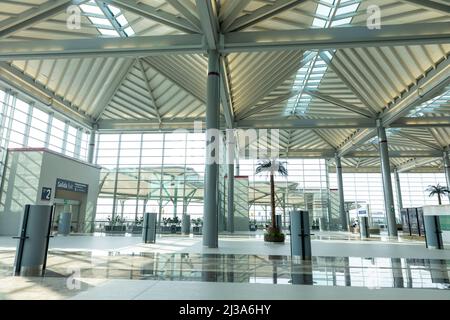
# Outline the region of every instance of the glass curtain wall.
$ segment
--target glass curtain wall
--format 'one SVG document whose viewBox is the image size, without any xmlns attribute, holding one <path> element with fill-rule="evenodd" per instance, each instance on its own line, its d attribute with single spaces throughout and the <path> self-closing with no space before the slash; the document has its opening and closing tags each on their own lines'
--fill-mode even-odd
<svg viewBox="0 0 450 320">
<path fill-rule="evenodd" d="M 275 191 L 276 213 L 282 216 L 283 225 L 288 226 L 289 222 L 289 211 L 294 208 L 298 209 L 309 210 L 311 222 L 318 226 L 321 218 L 327 218 L 328 212 L 328 196 L 326 162 L 324 159 L 280 159 L 284 164 L 288 171 L 288 177 L 275 176 Z M 255 174 L 255 170 L 258 164 L 258 159 L 248 160 L 241 159 L 239 162 L 240 170 L 240 175 L 249 177 L 249 191 L 250 209 L 249 214 L 250 220 L 255 221 L 257 224 L 262 225 L 270 223 L 270 187 L 269 180 L 270 176 L 267 173 Z"/>
<path fill-rule="evenodd" d="M 119 216 L 130 223 L 141 218 L 144 212 L 155 212 L 159 214 L 160 219 L 177 217 L 181 220 L 182 214 L 189 214 L 193 218 L 203 216 L 204 143 L 204 134 L 192 133 L 148 133 L 132 134 L 125 133 L 121 134 L 99 134 L 96 163 L 103 167 L 101 177 L 101 192 L 98 200 L 96 221 L 101 224 L 113 216 Z"/>
<path fill-rule="evenodd" d="M 367 204 L 372 217 L 380 223 L 385 223 L 385 214 L 383 190 L 381 173 L 343 173 L 344 193 L 345 200 L 350 210 L 350 218 L 356 218 L 356 204 L 361 205 Z M 401 187 L 403 207 L 420 207 L 426 205 L 437 205 L 438 201 L 436 197 L 430 198 L 426 190 L 428 186 L 437 184 L 446 185 L 445 173 L 399 173 Z M 397 200 L 398 196 L 395 186 L 395 178 L 393 174 L 392 179 L 397 218 L 400 222 L 398 202 Z M 337 189 L 337 179 L 335 173 L 330 173 L 330 189 Z M 443 197 L 443 204 L 448 204 L 449 202 L 447 197 Z M 353 201 L 354 205 L 350 205 Z"/>
<path fill-rule="evenodd" d="M 3 171 L 7 148 L 46 148 L 71 157 L 86 161 L 87 155 L 89 136 L 89 130 L 73 123 L 59 119 L 56 114 L 43 111 L 36 106 L 34 102 L 20 99 L 16 94 L 0 89 L 0 175 Z"/>
</svg>

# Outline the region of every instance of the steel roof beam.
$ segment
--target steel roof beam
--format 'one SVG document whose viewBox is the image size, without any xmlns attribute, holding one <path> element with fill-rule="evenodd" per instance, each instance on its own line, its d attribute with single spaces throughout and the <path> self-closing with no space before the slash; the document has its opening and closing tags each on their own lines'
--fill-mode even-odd
<svg viewBox="0 0 450 320">
<path fill-rule="evenodd" d="M 134 0 L 102 0 L 105 2 L 116 6 L 124 10 L 129 12 L 154 21 L 173 28 L 181 31 L 187 33 L 198 33 L 197 28 L 191 25 L 191 23 L 183 18 L 181 18 L 164 11 L 141 2 Z"/>
<path fill-rule="evenodd" d="M 365 27 L 354 27 L 338 28 L 277 31 L 247 32 L 228 33 L 221 39 L 224 41 L 218 49 L 222 53 L 247 51 L 252 52 L 276 50 L 280 51 L 296 49 L 333 49 L 348 47 L 394 46 L 450 43 L 450 30 L 447 23 L 428 23 L 424 24 L 409 24 L 385 26 L 379 30 L 370 30 Z M 1 43 L 0 50 L 0 60 L 29 60 L 93 56 L 98 57 L 124 56 L 139 57 L 154 55 L 175 54 L 204 53 L 206 49 L 203 43 L 203 36 L 199 34 L 185 34 L 183 35 L 146 36 L 139 36 L 127 38 L 93 38 L 87 39 L 53 40 L 11 41 Z M 214 44 L 209 40 L 208 45 Z"/>
<path fill-rule="evenodd" d="M 418 7 L 425 9 L 431 10 L 439 13 L 447 15 L 450 14 L 450 5 L 447 5 L 432 1 L 416 0 L 399 0 L 405 3 L 411 4 Z"/>
<path fill-rule="evenodd" d="M 373 114 L 367 110 L 351 104 L 345 102 L 341 100 L 327 95 L 319 92 L 320 91 L 308 89 L 304 89 L 304 91 L 303 92 L 309 95 L 317 98 L 321 100 L 332 104 L 339 107 L 343 108 L 347 110 L 358 114 L 368 118 L 374 118 Z"/>
<path fill-rule="evenodd" d="M 280 150 L 279 153 L 283 156 L 287 155 L 290 157 L 307 157 L 330 158 L 335 158 L 335 150 L 331 149 L 291 149 L 287 152 L 286 150 Z M 436 151 L 419 151 L 413 150 L 411 151 L 389 151 L 389 156 L 392 158 L 436 158 L 442 156 L 442 152 Z M 345 158 L 379 158 L 379 152 L 373 151 L 355 151 L 347 154 Z"/>
<path fill-rule="evenodd" d="M 245 29 L 251 26 L 260 22 L 268 19 L 282 12 L 292 8 L 300 4 L 305 2 L 305 0 L 279 0 L 272 3 L 270 3 L 254 11 L 235 20 L 225 31 L 237 31 Z"/>
<path fill-rule="evenodd" d="M 437 116 L 435 117 L 405 117 L 397 119 L 395 122 L 390 124 L 389 127 L 399 128 L 408 127 L 421 127 L 428 128 L 437 127 L 435 128 L 444 127 L 450 127 L 450 117 Z"/>
<path fill-rule="evenodd" d="M 417 167 L 420 167 L 431 162 L 437 161 L 436 160 L 436 158 L 427 158 L 418 160 L 418 159 L 415 158 L 411 160 L 406 162 L 401 165 L 396 167 L 396 168 L 399 173 L 403 172 L 408 171 Z"/>
<path fill-rule="evenodd" d="M 319 128 L 326 129 L 359 128 L 375 127 L 376 123 L 374 119 L 360 118 L 314 119 L 298 119 L 278 118 L 274 118 L 269 120 L 243 120 L 237 121 L 235 127 L 239 128 L 272 129 L 315 129 Z"/>
<path fill-rule="evenodd" d="M 201 24 L 199 19 L 187 8 L 178 0 L 166 0 L 170 5 L 176 9 L 179 13 L 183 15 L 183 16 L 193 27 L 197 29 L 198 32 L 201 32 Z M 182 1 L 186 3 L 188 2 L 186 1 L 180 0 Z"/>
<path fill-rule="evenodd" d="M 220 82 L 221 88 L 220 93 L 221 103 L 227 126 L 229 129 L 233 129 L 235 119 L 233 106 L 232 102 L 232 98 L 230 92 L 230 84 L 228 79 L 227 64 L 225 57 L 221 56 L 220 59 L 220 78 L 221 76 Z"/>
<path fill-rule="evenodd" d="M 241 129 L 280 129 L 291 130 L 314 129 L 335 129 L 358 128 L 363 128 L 369 130 L 376 127 L 376 122 L 374 119 L 360 118 L 336 118 L 314 119 L 301 119 L 279 118 L 273 118 L 269 120 L 260 120 L 256 119 L 235 121 L 233 127 Z M 428 127 L 427 123 L 432 123 L 431 126 L 442 127 L 450 127 L 450 117 L 441 117 L 440 123 L 434 123 L 435 117 L 425 117 L 423 118 L 402 118 L 391 124 L 389 128 L 401 128 L 407 126 L 404 124 L 408 123 L 407 127 Z M 137 119 L 135 120 L 104 120 L 103 124 L 106 124 L 108 129 L 112 129 L 116 126 L 121 127 L 129 126 L 137 129 L 141 128 L 145 130 L 147 123 Z M 190 126 L 190 128 L 194 128 L 194 121 L 204 121 L 204 118 L 189 118 L 180 120 L 175 119 L 171 120 L 162 120 L 167 125 L 172 124 L 176 125 L 182 122 L 184 127 Z"/>
<path fill-rule="evenodd" d="M 142 37 L 116 38 L 99 38 L 85 39 L 51 40 L 13 41 L 1 42 L 0 49 L 0 61 L 21 60 L 36 60 L 83 57 L 145 57 L 153 55 L 198 53 L 205 53 L 202 42 L 202 36 L 198 34 L 192 34 L 190 35 L 147 36 Z"/>
<path fill-rule="evenodd" d="M 229 1 L 225 2 L 224 6 L 221 8 L 219 16 L 220 20 L 222 21 L 221 26 L 222 31 L 223 31 L 227 30 L 236 19 L 238 16 L 252 0 L 240 0 L 238 1 Z"/>
<path fill-rule="evenodd" d="M 208 48 L 212 50 L 216 50 L 219 39 L 219 27 L 217 17 L 217 13 L 215 3 L 210 0 L 196 0 L 197 9 L 200 17 L 204 36 L 205 36 Z"/>
<path fill-rule="evenodd" d="M 62 12 L 71 5 L 80 5 L 88 0 L 51 0 L 53 1 L 48 1 L 36 7 L 31 8 L 18 15 L 8 18 L 0 22 L 0 38 L 6 37 L 12 34 L 27 28 L 31 26 L 36 23 L 44 21 L 49 18 L 53 16 Z"/>
<path fill-rule="evenodd" d="M 450 29 L 447 22 L 439 22 L 435 23 L 422 23 L 390 25 L 384 25 L 383 28 L 371 30 L 365 26 L 326 28 L 317 28 L 294 30 L 270 31 L 240 32 L 227 33 L 223 35 L 223 45 L 222 52 L 239 52 L 296 50 L 300 49 L 311 50 L 315 49 L 322 50 L 350 48 L 394 46 L 434 44 L 450 43 Z"/>
<path fill-rule="evenodd" d="M 151 88 L 149 79 L 146 73 L 146 71 L 142 62 L 141 59 L 137 58 L 138 65 L 143 77 L 144 83 L 145 81 L 146 88 L 149 94 L 149 96 L 153 104 L 153 108 L 157 116 L 158 122 L 160 123 L 162 122 L 161 117 L 159 110 L 152 88 Z"/>
<path fill-rule="evenodd" d="M 431 143 L 422 139 L 406 133 L 405 132 L 399 131 L 397 134 L 407 139 L 415 142 L 433 149 L 436 150 L 442 150 L 442 148 L 440 146 L 433 143 Z"/>
</svg>

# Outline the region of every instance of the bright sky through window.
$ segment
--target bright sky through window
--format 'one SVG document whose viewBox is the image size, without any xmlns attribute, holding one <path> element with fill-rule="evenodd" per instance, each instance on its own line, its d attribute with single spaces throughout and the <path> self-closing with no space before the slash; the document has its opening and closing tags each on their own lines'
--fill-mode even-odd
<svg viewBox="0 0 450 320">
<path fill-rule="evenodd" d="M 125 16 L 120 9 L 111 5 L 107 5 L 102 9 L 96 1 L 90 1 L 86 3 L 79 6 L 84 14 L 90 21 L 91 23 L 95 25 L 100 33 L 105 36 L 119 37 L 120 36 L 119 32 L 124 32 L 128 37 L 134 35 L 135 33 Z M 117 25 L 120 30 L 117 30 L 113 25 Z"/>
</svg>

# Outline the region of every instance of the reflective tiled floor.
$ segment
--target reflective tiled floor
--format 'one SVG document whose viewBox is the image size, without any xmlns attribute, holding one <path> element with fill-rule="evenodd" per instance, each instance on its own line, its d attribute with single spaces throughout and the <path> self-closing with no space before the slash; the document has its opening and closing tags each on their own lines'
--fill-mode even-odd
<svg viewBox="0 0 450 320">
<path fill-rule="evenodd" d="M 83 251 L 65 251 L 53 250 L 48 253 L 47 278 L 66 278 L 74 273 L 82 279 L 120 279 L 174 281 L 228 282 L 241 283 L 263 283 L 292 285 L 299 284 L 307 285 L 379 288 L 421 288 L 450 289 L 449 280 L 450 260 L 397 258 L 325 257 L 313 257 L 312 261 L 304 261 L 293 259 L 289 256 L 277 255 L 219 254 L 191 253 L 153 253 L 147 252 L 128 254 L 112 251 L 103 253 Z M 15 252 L 9 251 L 0 251 L 0 279 L 11 276 Z"/>
</svg>

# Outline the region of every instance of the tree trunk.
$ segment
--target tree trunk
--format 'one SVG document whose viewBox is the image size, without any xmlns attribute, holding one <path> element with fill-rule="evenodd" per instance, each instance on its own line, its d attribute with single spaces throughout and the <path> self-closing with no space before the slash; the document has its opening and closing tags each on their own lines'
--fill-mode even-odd
<svg viewBox="0 0 450 320">
<path fill-rule="evenodd" d="M 441 196 L 438 192 L 437 196 L 438 194 L 438 200 L 440 206 L 442 204 L 441 197 Z"/>
<path fill-rule="evenodd" d="M 275 189 L 274 176 L 273 172 L 271 172 L 270 179 L 271 198 L 271 214 L 272 224 L 272 228 L 276 229 L 277 228 L 276 224 L 275 213 Z"/>
</svg>

